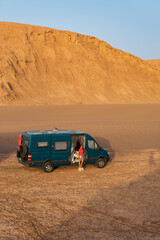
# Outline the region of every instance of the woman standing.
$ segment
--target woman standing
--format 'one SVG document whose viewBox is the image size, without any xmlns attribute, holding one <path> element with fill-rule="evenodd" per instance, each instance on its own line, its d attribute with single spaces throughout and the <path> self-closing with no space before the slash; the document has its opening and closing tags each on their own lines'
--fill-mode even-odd
<svg viewBox="0 0 160 240">
<path fill-rule="evenodd" d="M 78 171 L 82 171 L 85 169 L 81 166 L 83 166 L 83 152 L 84 154 L 83 146 L 81 145 L 78 152 L 79 154 L 79 166 Z"/>
</svg>

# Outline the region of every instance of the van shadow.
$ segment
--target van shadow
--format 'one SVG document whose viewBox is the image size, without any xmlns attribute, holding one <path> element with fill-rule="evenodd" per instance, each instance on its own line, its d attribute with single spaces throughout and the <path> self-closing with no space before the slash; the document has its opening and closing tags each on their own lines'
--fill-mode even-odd
<svg viewBox="0 0 160 240">
<path fill-rule="evenodd" d="M 64 211 L 65 215 L 71 216 L 62 221 L 60 225 L 55 225 L 53 230 L 49 231 L 45 236 L 45 240 L 58 239 L 120 239 L 159 239 L 159 224 L 158 215 L 159 211 L 158 184 L 150 180 L 154 179 L 154 175 L 159 176 L 159 168 L 158 170 L 140 178 L 121 184 L 105 187 L 104 186 L 97 191 L 94 197 L 89 200 L 82 208 L 80 204 L 79 210 L 75 214 L 71 214 L 70 207 L 67 206 L 59 207 L 60 211 Z M 85 196 L 90 193 L 83 182 L 83 188 L 81 184 L 81 192 L 79 193 Z M 146 179 L 149 186 L 146 192 Z M 114 173 L 112 176 L 112 182 L 114 179 Z M 150 205 L 150 208 L 146 208 L 146 205 Z M 107 186 L 107 180 L 105 185 Z"/>
<path fill-rule="evenodd" d="M 18 137 L 19 133 L 12 133 L 8 132 L 10 133 L 0 133 L 0 162 L 6 159 L 10 154 L 15 153 L 16 153 L 16 147 L 18 143 Z"/>
<path fill-rule="evenodd" d="M 116 151 L 115 153 L 115 151 L 111 146 L 110 142 L 106 139 L 102 137 L 98 137 L 94 136 L 94 139 L 98 142 L 101 147 L 107 149 L 105 150 L 109 151 L 110 159 L 109 161 L 112 161 L 114 159 Z"/>
</svg>

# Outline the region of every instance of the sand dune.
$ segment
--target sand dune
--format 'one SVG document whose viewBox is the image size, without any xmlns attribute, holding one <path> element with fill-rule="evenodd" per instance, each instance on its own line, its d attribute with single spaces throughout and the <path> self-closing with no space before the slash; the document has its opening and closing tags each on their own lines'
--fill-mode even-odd
<svg viewBox="0 0 160 240">
<path fill-rule="evenodd" d="M 139 58 L 114 48 L 105 42 L 93 37 L 66 31 L 61 31 L 49 28 L 27 25 L 12 23 L 0 22 L 0 104 L 48 104 L 55 105 L 53 104 L 108 103 L 155 103 L 160 102 L 160 71 Z"/>
</svg>

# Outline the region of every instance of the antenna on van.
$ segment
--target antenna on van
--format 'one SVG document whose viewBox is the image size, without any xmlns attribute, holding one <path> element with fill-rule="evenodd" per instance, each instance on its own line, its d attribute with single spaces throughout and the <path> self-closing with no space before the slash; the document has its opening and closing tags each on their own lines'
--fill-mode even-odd
<svg viewBox="0 0 160 240">
<path fill-rule="evenodd" d="M 54 127 L 55 130 L 60 131 L 57 127 Z"/>
</svg>

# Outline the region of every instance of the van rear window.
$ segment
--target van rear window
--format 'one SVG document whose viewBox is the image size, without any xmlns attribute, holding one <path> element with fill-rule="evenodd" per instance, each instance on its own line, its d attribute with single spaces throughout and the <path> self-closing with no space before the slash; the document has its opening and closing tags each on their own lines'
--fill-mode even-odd
<svg viewBox="0 0 160 240">
<path fill-rule="evenodd" d="M 48 147 L 49 145 L 49 143 L 47 142 L 37 142 L 37 147 Z"/>
<path fill-rule="evenodd" d="M 67 150 L 67 142 L 55 142 L 55 150 Z"/>
</svg>

